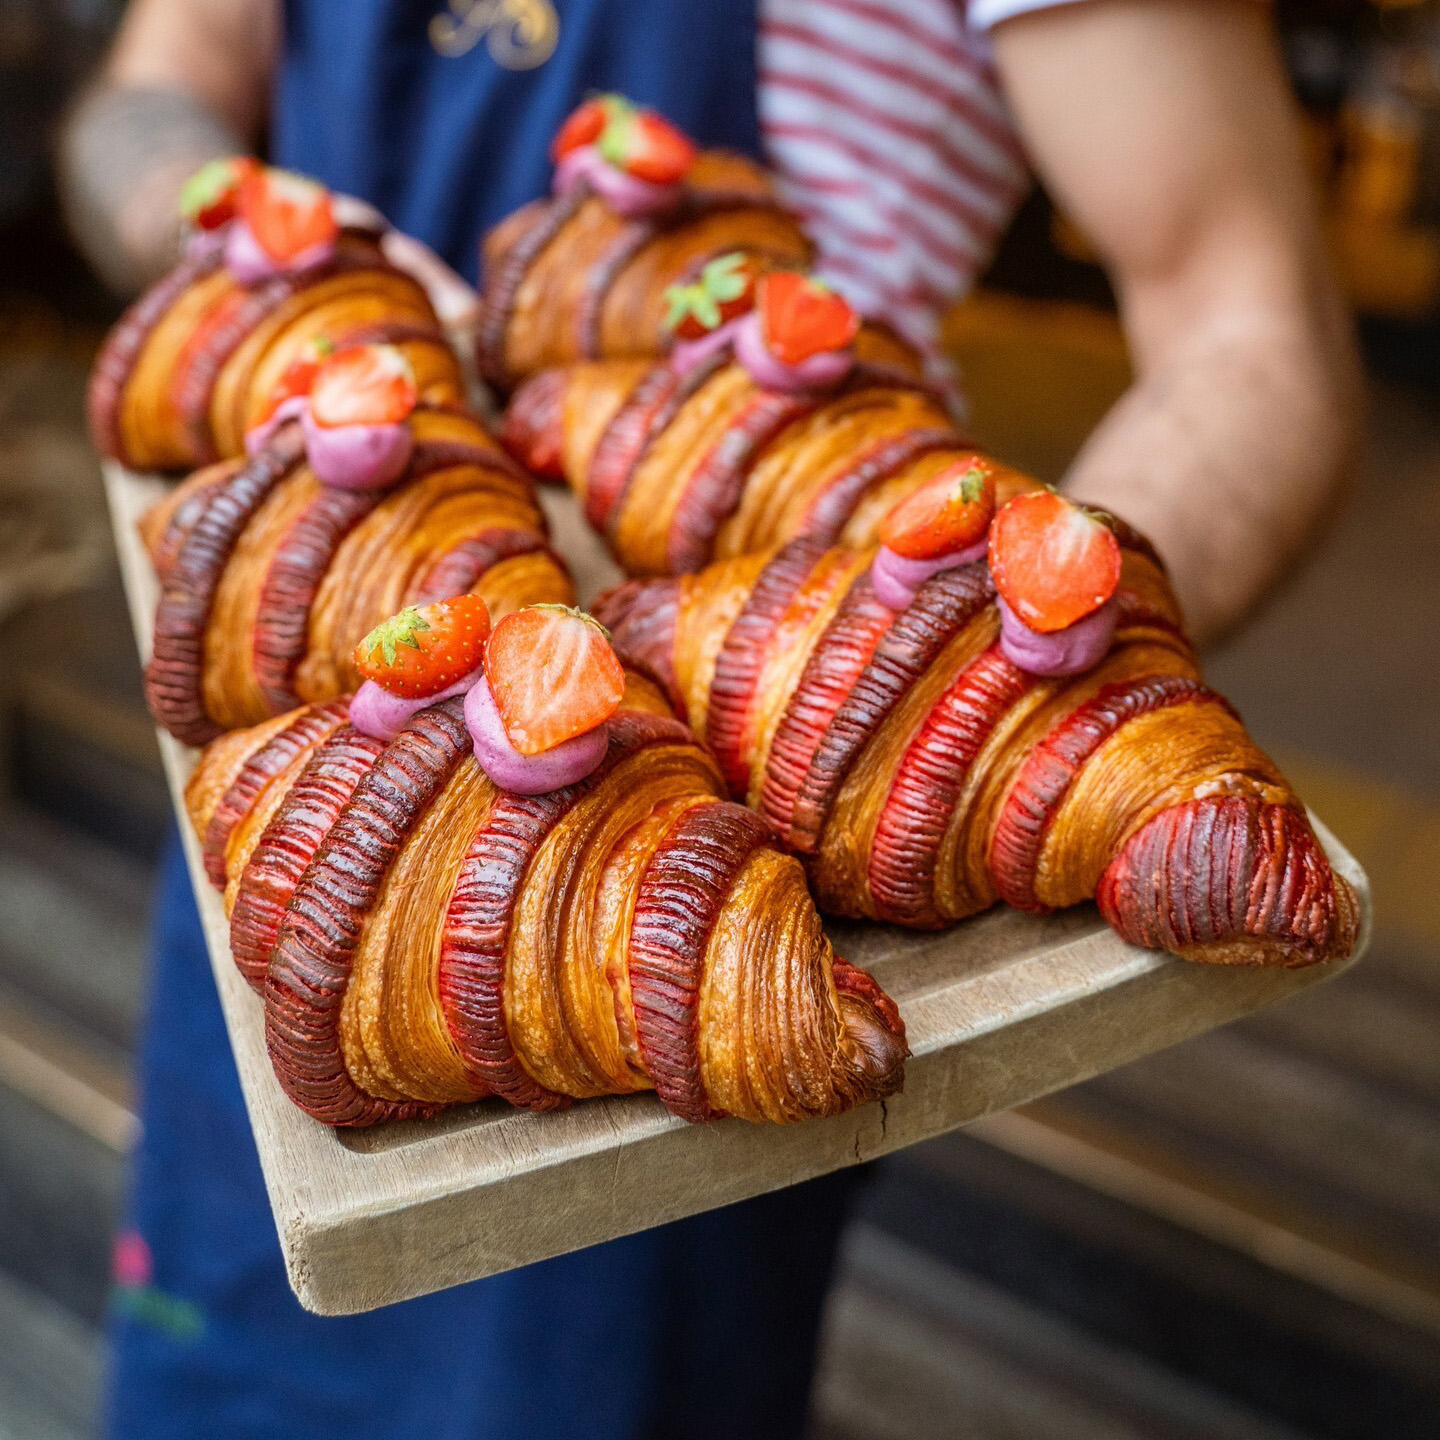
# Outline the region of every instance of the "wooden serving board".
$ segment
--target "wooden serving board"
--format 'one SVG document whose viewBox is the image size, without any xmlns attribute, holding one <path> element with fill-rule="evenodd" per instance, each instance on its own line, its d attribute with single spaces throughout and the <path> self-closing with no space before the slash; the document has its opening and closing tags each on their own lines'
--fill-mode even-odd
<svg viewBox="0 0 1440 1440">
<path fill-rule="evenodd" d="M 830 927 L 838 951 L 870 969 L 902 1009 L 913 1051 L 902 1095 L 831 1120 L 788 1127 L 762 1127 L 735 1120 L 694 1127 L 672 1117 L 652 1094 L 589 1101 L 557 1114 L 526 1114 L 492 1100 L 458 1108 L 434 1120 L 339 1132 L 315 1122 L 285 1099 L 266 1057 L 261 1003 L 232 964 L 222 903 L 205 879 L 193 835 L 181 824 L 222 1003 L 292 1285 L 304 1306 L 324 1315 L 358 1312 L 498 1272 L 738 1200 L 887 1153 L 1100 1073 L 1254 1011 L 1340 972 L 1340 964 L 1295 971 L 1213 969 L 1123 944 L 1090 905 L 1042 918 L 999 907 L 939 935 L 845 922 Z M 111 466 L 105 478 L 123 575 L 141 654 L 148 654 L 157 584 L 134 523 L 167 483 Z M 617 574 L 564 495 L 547 497 L 560 546 L 571 559 L 586 597 Z M 1329 832 L 1317 826 L 1331 859 L 1356 889 L 1366 915 L 1357 956 L 1369 937 L 1370 900 L 1366 874 Z M 162 733 L 160 744 L 177 811 L 195 754 Z"/>
</svg>

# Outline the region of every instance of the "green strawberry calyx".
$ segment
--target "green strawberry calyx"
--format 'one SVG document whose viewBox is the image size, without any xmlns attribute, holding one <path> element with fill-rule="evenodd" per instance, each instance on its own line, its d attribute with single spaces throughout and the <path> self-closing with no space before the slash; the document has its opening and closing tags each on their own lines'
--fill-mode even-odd
<svg viewBox="0 0 1440 1440">
<path fill-rule="evenodd" d="M 716 329 L 722 321 L 721 306 L 743 296 L 750 282 L 746 271 L 747 257 L 739 251 L 720 256 L 706 264 L 697 281 L 688 284 L 676 283 L 666 289 L 667 311 L 663 322 L 666 330 L 673 331 L 688 317 L 692 317 L 707 331 Z"/>
<path fill-rule="evenodd" d="M 376 626 L 366 637 L 363 643 L 363 651 L 372 656 L 380 650 L 386 665 L 394 665 L 400 645 L 406 645 L 418 651 L 422 648 L 417 637 L 420 632 L 432 630 L 432 626 L 421 614 L 417 606 L 409 606 Z"/>
<path fill-rule="evenodd" d="M 964 503 L 973 503 L 981 499 L 984 493 L 985 485 L 985 472 L 977 466 L 971 466 L 961 478 L 960 487 L 960 497 Z"/>
<path fill-rule="evenodd" d="M 596 144 L 601 157 L 618 168 L 624 169 L 630 153 L 635 122 L 640 112 L 639 107 L 625 97 L 617 94 L 608 94 L 600 97 L 606 113 L 606 123 Z"/>
<path fill-rule="evenodd" d="M 239 178 L 239 169 L 233 156 L 207 162 L 186 181 L 180 192 L 179 205 L 182 215 L 192 221 L 216 204 L 235 186 Z"/>
</svg>

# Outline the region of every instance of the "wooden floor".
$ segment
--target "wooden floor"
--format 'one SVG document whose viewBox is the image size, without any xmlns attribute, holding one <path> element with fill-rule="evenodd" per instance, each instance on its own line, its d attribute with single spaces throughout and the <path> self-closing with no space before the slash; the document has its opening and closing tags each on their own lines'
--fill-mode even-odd
<svg viewBox="0 0 1440 1440">
<path fill-rule="evenodd" d="M 816 1418 L 823 1439 L 1088 1440 L 1093 1437 L 1427 1437 L 1440 1434 L 1440 750 L 1434 743 L 1440 682 L 1431 634 L 1440 606 L 1440 421 L 1425 400 L 1385 386 L 1376 390 L 1371 457 L 1356 496 L 1306 574 L 1210 668 L 1258 734 L 1372 875 L 1379 919 L 1372 955 L 1348 977 L 1259 1017 L 904 1156 L 882 1168 L 865 1193 L 831 1308 Z M 25 1337 L 0 1353 L 0 1437 L 83 1437 L 98 1389 L 107 1238 L 119 1196 L 130 1103 L 127 1072 L 140 1002 L 147 864 L 166 814 L 117 589 L 105 576 L 81 595 L 0 625 L 11 667 L 0 680 L 0 1212 L 0 1335 Z M 1076 431 L 1124 378 L 1112 328 L 1083 313 L 1053 320 L 1005 305 L 963 320 L 955 335 L 971 361 L 979 424 L 1036 469 L 1061 465 Z M 85 345 L 71 336 L 30 336 L 22 363 L 0 360 L 0 462 L 40 451 L 73 468 Z M 1036 334 L 1048 335 L 1047 386 L 1015 387 L 1016 366 Z M 1045 388 L 1062 402 L 1029 414 L 1013 397 Z"/>
</svg>

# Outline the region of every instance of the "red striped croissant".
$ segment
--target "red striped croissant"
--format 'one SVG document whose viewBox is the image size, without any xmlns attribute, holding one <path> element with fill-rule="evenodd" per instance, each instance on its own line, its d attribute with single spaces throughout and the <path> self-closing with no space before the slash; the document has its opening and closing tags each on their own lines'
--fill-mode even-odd
<svg viewBox="0 0 1440 1440">
<path fill-rule="evenodd" d="M 515 393 L 505 419 L 501 440 L 533 473 L 566 479 L 623 567 L 634 576 L 686 573 L 718 559 L 771 547 L 795 536 L 810 535 L 828 544 L 872 544 L 880 521 L 897 500 L 973 447 L 955 430 L 942 403 L 921 385 L 914 354 L 883 329 L 867 324 L 855 342 L 858 362 L 849 380 L 832 392 L 787 393 L 763 389 L 743 366 L 722 355 L 682 376 L 665 362 L 608 361 L 543 372 Z"/>
<path fill-rule="evenodd" d="M 708 262 L 728 252 L 744 252 L 759 265 L 808 266 L 813 249 L 796 221 L 776 202 L 769 175 L 743 156 L 720 151 L 701 151 L 688 177 L 683 202 L 661 216 L 626 219 L 585 185 L 568 195 L 534 201 L 500 222 L 485 239 L 478 357 L 482 374 L 502 390 L 539 369 L 586 358 L 659 355 L 669 348 L 670 338 L 664 327 L 667 287 L 693 280 Z"/>
<path fill-rule="evenodd" d="M 692 1122 L 724 1115 L 783 1123 L 835 1114 L 899 1090 L 907 1048 L 896 1008 L 867 974 L 832 955 L 796 861 L 779 852 L 754 814 L 723 799 L 714 765 L 646 681 L 634 679 L 610 726 L 609 755 L 594 776 L 558 792 L 528 798 L 497 791 L 474 760 L 459 698 L 422 710 L 388 746 L 350 728 L 344 699 L 306 708 L 218 740 L 204 752 L 186 795 L 212 880 L 224 889 L 236 964 L 264 997 L 268 1046 L 279 1082 L 296 1103 L 322 1122 L 346 1126 L 420 1115 L 490 1094 L 536 1110 L 591 1096 L 655 1089 L 670 1110 Z"/>
<path fill-rule="evenodd" d="M 141 472 L 187 470 L 244 453 L 244 433 L 258 422 L 284 372 L 318 336 L 338 347 L 368 342 L 391 342 L 403 350 L 412 365 L 421 397 L 439 403 L 461 403 L 466 395 L 462 373 L 421 284 L 386 260 L 376 232 L 353 228 L 342 231 L 334 259 L 323 266 L 246 285 L 233 278 L 216 248 L 189 256 L 130 307 L 105 340 L 91 376 L 87 407 L 92 438 L 99 452 Z"/>
<path fill-rule="evenodd" d="M 141 525 L 162 583 L 151 658 L 146 669 L 147 696 L 156 721 L 185 743 L 201 744 L 228 729 L 347 692 L 360 682 L 350 653 L 373 626 L 405 606 L 477 590 L 497 616 L 537 601 L 572 602 L 574 594 L 564 562 L 547 546 L 545 522 L 529 483 L 474 417 L 423 405 L 408 418 L 415 442 L 406 471 L 388 490 L 346 490 L 320 484 L 307 461 L 299 421 L 284 425 L 257 455 L 204 468 L 150 511 Z"/>
<path fill-rule="evenodd" d="M 1105 918 L 1128 941 L 1204 961 L 1295 966 L 1345 956 L 1356 942 L 1357 904 L 1345 880 L 1333 872 L 1294 793 L 1224 699 L 1204 685 L 1161 567 L 1145 542 L 1121 526 L 1120 624 L 1112 649 L 1092 671 L 1070 678 L 1042 680 L 1016 667 L 1000 649 L 994 587 L 984 561 L 935 574 L 898 614 L 878 603 L 868 574 L 871 555 L 796 539 L 775 552 L 726 561 L 684 579 L 626 583 L 595 606 L 621 654 L 670 686 L 692 726 L 711 746 L 734 796 L 745 798 L 805 860 L 822 910 L 934 928 L 1003 901 L 1038 912 L 1095 897 Z"/>
</svg>

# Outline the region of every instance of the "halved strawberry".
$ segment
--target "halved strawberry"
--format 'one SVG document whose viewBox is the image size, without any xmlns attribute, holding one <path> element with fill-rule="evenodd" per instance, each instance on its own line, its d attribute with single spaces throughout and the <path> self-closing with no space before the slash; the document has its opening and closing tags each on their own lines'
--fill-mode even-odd
<svg viewBox="0 0 1440 1440">
<path fill-rule="evenodd" d="M 413 700 L 437 694 L 478 668 L 484 659 L 486 638 L 490 635 L 490 619 L 487 604 L 478 594 L 463 594 L 420 607 L 410 606 L 375 627 L 355 649 L 353 658 L 361 674 L 392 694 Z"/>
<path fill-rule="evenodd" d="M 599 95 L 587 99 L 568 116 L 552 143 L 551 158 L 557 162 L 572 151 L 598 142 L 613 115 L 634 109 L 630 102 L 620 95 Z"/>
<path fill-rule="evenodd" d="M 759 268 L 755 257 L 736 251 L 718 257 L 706 264 L 695 283 L 671 285 L 665 292 L 668 308 L 663 325 L 681 340 L 697 340 L 754 307 Z"/>
<path fill-rule="evenodd" d="M 692 167 L 698 154 L 696 144 L 682 131 L 656 112 L 631 108 L 614 110 L 598 142 L 600 154 L 603 158 L 632 176 L 657 184 L 671 184 L 682 180 Z"/>
<path fill-rule="evenodd" d="M 334 239 L 339 232 L 331 193 L 324 186 L 292 172 L 257 166 L 239 185 L 238 212 L 263 250 L 274 260 L 283 263 L 318 245 Z"/>
<path fill-rule="evenodd" d="M 523 755 L 536 755 L 599 726 L 617 710 L 624 692 L 626 676 L 603 627 L 585 612 L 559 605 L 536 604 L 506 615 L 496 626 L 486 648 L 486 675 L 510 743 Z"/>
<path fill-rule="evenodd" d="M 900 556 L 915 559 L 931 559 L 972 546 L 983 537 L 995 512 L 993 468 L 982 456 L 972 455 L 954 461 L 894 507 L 883 521 L 879 535 L 883 544 Z"/>
<path fill-rule="evenodd" d="M 234 156 L 209 162 L 187 180 L 180 193 L 179 206 L 183 218 L 203 230 L 213 230 L 230 221 L 237 214 L 239 190 L 244 180 L 260 169 L 259 162 L 248 156 Z"/>
<path fill-rule="evenodd" d="M 1073 624 L 1106 603 L 1114 595 L 1120 579 L 1121 555 L 1119 543 L 1111 530 L 1080 507 L 1049 489 L 1017 495 L 998 510 L 989 533 L 989 564 L 997 589 L 1017 616 L 1033 630 L 1050 634 Z"/>
<path fill-rule="evenodd" d="M 311 416 L 320 426 L 333 427 L 354 424 L 395 424 L 406 419 L 418 403 L 418 392 L 413 371 L 404 353 L 393 345 L 374 343 L 349 347 L 336 353 L 319 367 L 309 390 Z"/>
<path fill-rule="evenodd" d="M 296 396 L 305 396 L 310 394 L 317 374 L 329 358 L 335 354 L 335 345 L 326 335 L 315 335 L 306 342 L 301 351 L 284 369 L 255 423 L 262 424 L 272 416 L 285 401 Z"/>
<path fill-rule="evenodd" d="M 817 353 L 842 349 L 854 339 L 861 321 L 850 305 L 825 282 L 796 271 L 775 271 L 763 277 L 757 286 L 763 338 L 769 351 L 784 364 L 798 364 Z"/>
</svg>

